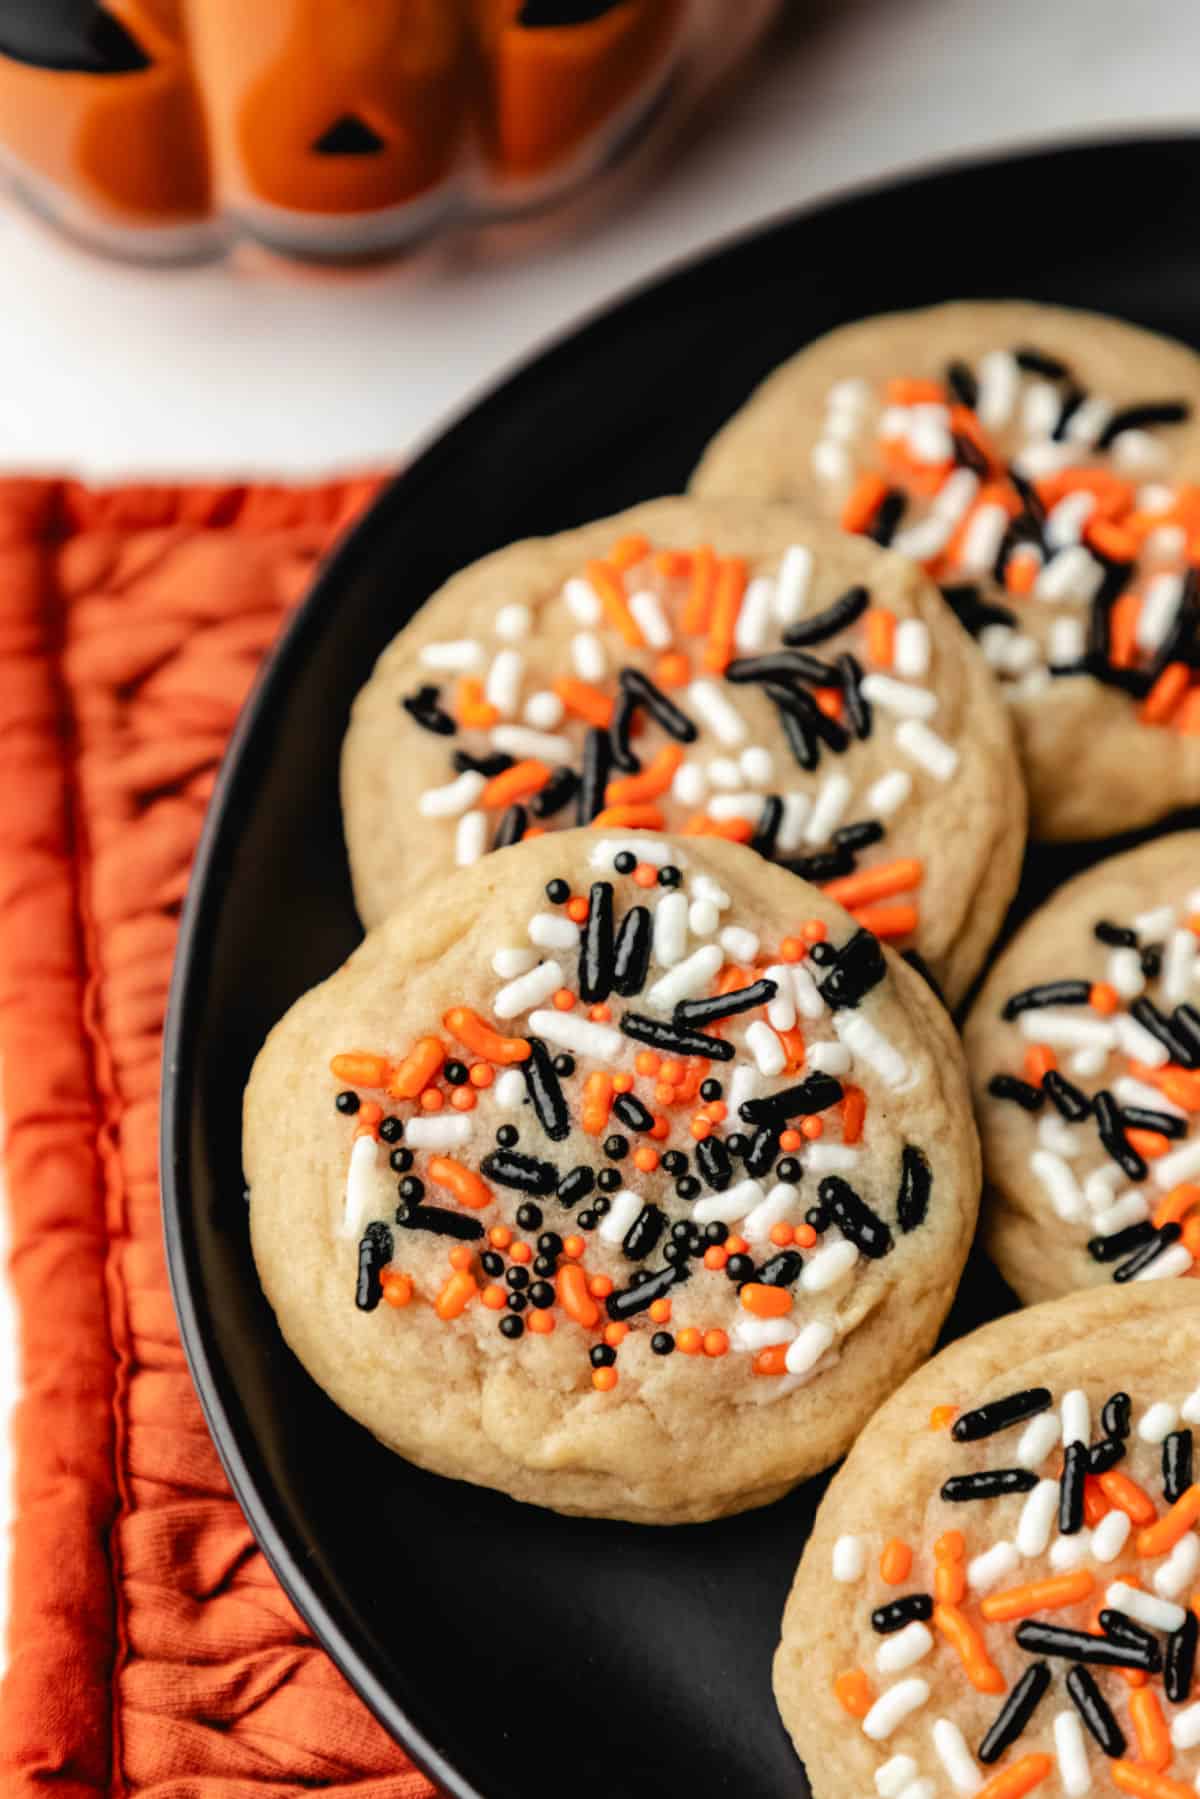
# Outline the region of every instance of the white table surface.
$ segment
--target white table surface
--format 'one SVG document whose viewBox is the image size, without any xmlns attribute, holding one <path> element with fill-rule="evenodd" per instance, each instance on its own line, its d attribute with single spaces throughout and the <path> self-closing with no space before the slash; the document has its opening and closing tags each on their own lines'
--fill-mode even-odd
<svg viewBox="0 0 1200 1799">
<path fill-rule="evenodd" d="M 0 468 L 69 470 L 95 479 L 261 471 L 297 475 L 393 462 L 517 358 L 626 287 L 719 238 L 818 195 L 955 154 L 1074 135 L 1194 124 L 1200 66 L 1200 7 L 1188 0 L 882 0 L 791 0 L 790 17 L 768 56 L 700 137 L 631 204 L 591 233 L 539 251 L 533 259 L 439 256 L 353 276 L 285 278 L 265 268 L 236 277 L 220 266 L 156 273 L 99 262 L 0 202 Z M 0 1291 L 0 1417 L 19 1386 L 11 1303 Z M 6 1527 L 11 1468 L 6 1432 L 0 1427 L 0 1527 Z M 0 1617 L 7 1597 L 6 1558 L 0 1555 Z"/>
</svg>

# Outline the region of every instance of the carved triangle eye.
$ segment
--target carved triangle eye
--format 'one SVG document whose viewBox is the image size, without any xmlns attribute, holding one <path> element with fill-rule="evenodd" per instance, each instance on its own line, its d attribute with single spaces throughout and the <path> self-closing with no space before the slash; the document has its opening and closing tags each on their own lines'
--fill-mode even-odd
<svg viewBox="0 0 1200 1799">
<path fill-rule="evenodd" d="M 369 156 L 380 153 L 385 147 L 384 140 L 364 121 L 354 114 L 345 114 L 336 120 L 311 146 L 316 154 L 327 155 Z"/>
<path fill-rule="evenodd" d="M 41 69 L 100 75 L 130 73 L 150 67 L 150 60 L 125 25 L 94 0 L 0 0 L 0 54 Z"/>
<path fill-rule="evenodd" d="M 517 18 L 518 25 L 530 28 L 579 25 L 597 19 L 625 4 L 627 0 L 526 0 Z"/>
</svg>

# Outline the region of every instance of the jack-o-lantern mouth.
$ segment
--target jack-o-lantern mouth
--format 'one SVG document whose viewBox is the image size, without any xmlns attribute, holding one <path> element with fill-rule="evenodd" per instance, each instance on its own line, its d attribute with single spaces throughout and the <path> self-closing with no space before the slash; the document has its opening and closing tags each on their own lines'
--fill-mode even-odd
<svg viewBox="0 0 1200 1799">
<path fill-rule="evenodd" d="M 381 154 L 386 147 L 384 139 L 367 123 L 357 115 L 348 113 L 339 117 L 312 145 L 313 153 L 323 156 L 369 156 Z"/>
<path fill-rule="evenodd" d="M 0 54 L 39 69 L 95 75 L 129 74 L 151 67 L 151 61 L 126 26 L 94 0 L 5 0 L 0 0 Z"/>
<path fill-rule="evenodd" d="M 614 10 L 627 0 L 525 0 L 516 20 L 518 25 L 530 28 L 579 25 L 593 21 Z"/>
</svg>

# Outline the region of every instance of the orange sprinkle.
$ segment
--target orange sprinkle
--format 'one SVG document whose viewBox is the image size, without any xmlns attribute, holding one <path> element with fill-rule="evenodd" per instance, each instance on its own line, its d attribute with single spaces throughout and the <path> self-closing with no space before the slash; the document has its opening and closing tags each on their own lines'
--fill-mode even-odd
<svg viewBox="0 0 1200 1799">
<path fill-rule="evenodd" d="M 611 1366 L 593 1369 L 591 1378 L 594 1389 L 603 1392 L 611 1391 L 617 1384 L 618 1376 L 616 1368 Z"/>
<path fill-rule="evenodd" d="M 907 1579 L 911 1571 L 913 1558 L 910 1546 L 901 1540 L 893 1538 L 885 1545 L 880 1558 L 880 1576 L 888 1585 L 899 1585 Z"/>
<path fill-rule="evenodd" d="M 1152 687 L 1138 713 L 1139 721 L 1144 724 L 1153 725 L 1165 723 L 1182 699 L 1190 684 L 1191 672 L 1186 663 L 1174 662 L 1167 665 Z"/>
<path fill-rule="evenodd" d="M 749 1282 L 740 1288 L 740 1300 L 743 1308 L 761 1318 L 773 1318 L 785 1316 L 793 1307 L 793 1296 L 787 1288 L 754 1282 Z"/>
<path fill-rule="evenodd" d="M 488 1234 L 489 1243 L 494 1247 L 500 1249 L 507 1249 L 512 1242 L 513 1234 L 509 1227 L 501 1225 L 490 1227 Z"/>
<path fill-rule="evenodd" d="M 946 400 L 945 391 L 940 383 L 932 379 L 909 377 L 890 377 L 885 384 L 886 402 L 891 405 L 904 406 L 927 403 L 932 404 L 944 404 Z"/>
<path fill-rule="evenodd" d="M 598 1299 L 605 1299 L 613 1292 L 613 1282 L 611 1278 L 605 1275 L 596 1275 L 589 1278 L 588 1290 L 591 1295 Z"/>
<path fill-rule="evenodd" d="M 681 652 L 668 652 L 659 657 L 655 670 L 655 678 L 659 686 L 669 688 L 680 688 L 688 684 L 691 678 L 691 667 L 687 656 Z"/>
<path fill-rule="evenodd" d="M 710 616 L 708 641 L 703 654 L 704 667 L 714 672 L 723 673 L 733 655 L 735 629 L 747 581 L 747 565 L 742 557 L 730 557 L 721 561 L 716 579 Z"/>
<path fill-rule="evenodd" d="M 670 1128 L 669 1121 L 661 1115 L 656 1115 L 649 1134 L 657 1141 L 665 1141 L 669 1134 Z"/>
<path fill-rule="evenodd" d="M 393 1071 L 387 1088 L 391 1097 L 403 1100 L 414 1100 L 438 1074 L 446 1058 L 446 1048 L 439 1038 L 428 1036 L 418 1041 Z"/>
<path fill-rule="evenodd" d="M 1200 735 L 1200 689 L 1194 688 L 1188 692 L 1173 720 L 1174 728 L 1182 735 Z"/>
<path fill-rule="evenodd" d="M 690 575 L 694 558 L 689 552 L 673 550 L 664 550 L 656 553 L 653 560 L 654 571 L 669 579 L 676 579 Z"/>
<path fill-rule="evenodd" d="M 588 916 L 589 907 L 587 899 L 581 896 L 573 896 L 567 903 L 565 909 L 568 917 L 577 924 L 583 924 Z"/>
<path fill-rule="evenodd" d="M 912 903 L 865 905 L 852 911 L 852 915 L 858 925 L 882 940 L 889 940 L 908 935 L 916 930 L 919 920 L 918 908 Z"/>
<path fill-rule="evenodd" d="M 551 771 L 547 764 L 535 757 L 519 761 L 491 778 L 480 792 L 477 804 L 485 808 L 506 807 L 541 790 L 549 780 Z"/>
<path fill-rule="evenodd" d="M 932 1408 L 930 1415 L 929 1428 L 936 1431 L 946 1429 L 953 1421 L 957 1413 L 957 1408 L 950 1404 L 941 1404 Z"/>
<path fill-rule="evenodd" d="M 664 815 L 657 806 L 645 802 L 607 806 L 591 820 L 593 828 L 615 828 L 660 830 L 664 828 Z"/>
<path fill-rule="evenodd" d="M 384 1300 L 390 1305 L 398 1309 L 409 1305 L 413 1295 L 413 1283 L 410 1277 L 393 1271 L 387 1271 L 381 1279 L 381 1287 Z"/>
<path fill-rule="evenodd" d="M 824 884 L 823 891 L 827 897 L 851 910 L 865 904 L 911 891 L 922 884 L 925 864 L 919 858 L 900 858 L 863 872 L 838 878 Z"/>
<path fill-rule="evenodd" d="M 689 590 L 684 603 L 681 621 L 682 630 L 687 634 L 698 635 L 706 631 L 708 627 L 717 570 L 717 558 L 711 546 L 705 545 L 694 552 Z"/>
<path fill-rule="evenodd" d="M 806 1222 L 793 1227 L 793 1241 L 799 1248 L 810 1248 L 814 1246 L 817 1240 L 817 1234 L 813 1226 Z"/>
<path fill-rule="evenodd" d="M 1109 639 L 1109 659 L 1114 666 L 1120 668 L 1133 668 L 1137 661 L 1137 627 L 1142 605 L 1142 595 L 1136 592 L 1127 592 L 1120 597 L 1112 608 L 1110 614 Z"/>
<path fill-rule="evenodd" d="M 1092 518 L 1085 527 L 1084 536 L 1089 545 L 1102 556 L 1117 562 L 1130 563 L 1136 560 L 1139 546 L 1137 536 L 1126 528 L 1103 518 Z"/>
<path fill-rule="evenodd" d="M 1084 1521 L 1088 1528 L 1094 1528 L 1112 1508 L 1100 1487 L 1096 1476 L 1085 1476 L 1083 1501 Z"/>
<path fill-rule="evenodd" d="M 802 960 L 806 953 L 805 947 L 796 937 L 785 937 L 780 946 L 780 953 L 782 961 L 790 963 Z"/>
<path fill-rule="evenodd" d="M 981 1636 L 957 1605 L 939 1604 L 934 1607 L 932 1618 L 934 1624 L 948 1639 L 962 1661 L 967 1677 L 977 1691 L 995 1693 L 1005 1692 L 1006 1683 L 1000 1671 L 991 1663 Z"/>
<path fill-rule="evenodd" d="M 713 1328 L 704 1333 L 702 1341 L 703 1352 L 705 1356 L 714 1359 L 718 1359 L 722 1357 L 728 1352 L 729 1344 L 728 1336 L 723 1329 Z"/>
<path fill-rule="evenodd" d="M 753 1371 L 756 1376 L 778 1376 L 786 1373 L 786 1363 L 787 1345 L 773 1345 L 759 1352 L 752 1363 Z"/>
<path fill-rule="evenodd" d="M 1151 1769 L 1124 1759 L 1116 1759 L 1108 1764 L 1109 1771 L 1116 1786 L 1123 1792 L 1134 1795 L 1136 1799 L 1195 1799 L 1195 1789 L 1192 1784 L 1174 1779 Z"/>
<path fill-rule="evenodd" d="M 526 1329 L 532 1334 L 550 1334 L 556 1327 L 556 1321 L 553 1312 L 548 1310 L 535 1310 L 527 1316 Z"/>
<path fill-rule="evenodd" d="M 1168 1767 L 1172 1758 L 1171 1738 L 1156 1694 L 1149 1686 L 1131 1694 L 1129 1702 L 1130 1713 L 1138 1743 L 1140 1761 L 1159 1773 Z"/>
<path fill-rule="evenodd" d="M 1024 1584 L 984 1597 L 979 1605 L 981 1614 L 987 1621 L 1000 1622 L 1026 1618 L 1036 1611 L 1057 1609 L 1087 1599 L 1095 1589 L 1094 1576 L 1085 1568 L 1066 1574 Z"/>
<path fill-rule="evenodd" d="M 819 710 L 826 716 L 837 722 L 841 722 L 844 711 L 843 697 L 840 689 L 828 687 L 813 687 L 812 696 Z"/>
<path fill-rule="evenodd" d="M 486 1090 L 493 1085 L 495 1077 L 493 1068 L 487 1062 L 477 1062 L 471 1066 L 469 1073 L 470 1084 L 477 1089 Z"/>
<path fill-rule="evenodd" d="M 964 1560 L 966 1552 L 966 1542 L 964 1534 L 960 1530 L 952 1529 L 939 1536 L 934 1545 L 935 1560 L 939 1562 L 958 1562 Z"/>
<path fill-rule="evenodd" d="M 678 1333 L 676 1340 L 676 1348 L 684 1354 L 693 1355 L 701 1353 L 703 1345 L 703 1339 L 700 1331 L 693 1327 L 689 1327 Z"/>
<path fill-rule="evenodd" d="M 640 863 L 635 867 L 632 877 L 636 884 L 647 890 L 657 885 L 657 869 L 650 863 Z"/>
<path fill-rule="evenodd" d="M 1035 1753 L 1024 1756 L 986 1781 L 976 1792 L 975 1799 L 1021 1799 L 1048 1777 L 1054 1766 L 1051 1756 L 1043 1753 Z"/>
<path fill-rule="evenodd" d="M 730 841 L 749 842 L 753 835 L 753 829 L 748 820 L 737 818 L 717 821 L 705 813 L 696 813 L 689 818 L 679 834 L 687 836 L 718 836 Z"/>
<path fill-rule="evenodd" d="M 448 1279 L 438 1295 L 435 1305 L 437 1316 L 445 1322 L 460 1316 L 477 1293 L 477 1282 L 468 1271 L 456 1270 Z"/>
<path fill-rule="evenodd" d="M 533 840 L 541 836 L 546 834 L 546 827 L 539 825 L 531 825 L 526 827 L 522 834 L 520 841 L 524 842 Z"/>
<path fill-rule="evenodd" d="M 382 1108 L 377 1102 L 368 1101 L 361 1104 L 356 1119 L 355 1136 L 374 1135 L 382 1119 Z"/>
<path fill-rule="evenodd" d="M 1120 998 L 1113 986 L 1106 982 L 1096 982 L 1091 985 L 1089 996 L 1089 1004 L 1094 1010 L 1103 1015 L 1111 1015 L 1119 1009 Z"/>
<path fill-rule="evenodd" d="M 589 1075 L 584 1082 L 581 1115 L 582 1128 L 586 1134 L 599 1135 L 605 1131 L 609 1119 L 612 1101 L 613 1085 L 611 1077 L 598 1070 Z"/>
<path fill-rule="evenodd" d="M 528 1264 L 532 1259 L 532 1250 L 529 1244 L 523 1241 L 517 1241 L 512 1244 L 509 1251 L 511 1260 L 520 1264 Z"/>
<path fill-rule="evenodd" d="M 849 533 L 863 532 L 873 520 L 888 492 L 888 483 L 881 475 L 873 471 L 866 471 L 859 478 L 844 505 L 840 521 L 841 529 Z"/>
<path fill-rule="evenodd" d="M 335 1055 L 330 1062 L 331 1071 L 335 1078 L 346 1085 L 363 1088 L 384 1088 L 388 1083 L 391 1072 L 391 1065 L 386 1057 L 358 1052 Z"/>
<path fill-rule="evenodd" d="M 551 681 L 552 689 L 563 704 L 568 714 L 578 717 L 596 728 L 608 729 L 611 725 L 615 702 L 597 687 L 576 677 L 562 676 Z"/>
<path fill-rule="evenodd" d="M 1146 1526 L 1153 1524 L 1157 1514 L 1154 1503 L 1140 1486 L 1120 1470 L 1114 1469 L 1097 1476 L 1100 1486 L 1111 1503 L 1119 1509 L 1125 1511 L 1135 1525 Z M 1161 1551 L 1141 1548 L 1139 1553 L 1146 1554 L 1163 1553 Z M 1186 1493 L 1176 1504 L 1181 1506 L 1187 1497 Z M 1181 1535 L 1191 1524 L 1182 1527 L 1177 1534 Z M 1200 1487 L 1194 1489 L 1200 1499 Z M 1168 1548 L 1176 1539 L 1172 1538 Z"/>
<path fill-rule="evenodd" d="M 1121 1508 L 1128 1510 L 1135 1523 L 1147 1525 L 1139 1533 L 1137 1540 L 1138 1554 L 1147 1557 L 1156 1557 L 1167 1553 L 1192 1527 L 1200 1516 L 1200 1484 L 1192 1483 L 1156 1523 L 1135 1515 L 1128 1506 Z M 1140 1495 L 1153 1516 L 1154 1507 L 1144 1493 Z M 1120 1504 L 1115 1495 L 1109 1492 L 1115 1503 Z M 1103 1485 L 1105 1477 L 1100 1477 Z"/>
<path fill-rule="evenodd" d="M 450 1103 L 452 1108 L 460 1112 L 468 1112 L 476 1108 L 477 1096 L 475 1090 L 467 1083 L 452 1090 L 450 1096 Z"/>
<path fill-rule="evenodd" d="M 597 595 L 609 623 L 618 632 L 629 647 L 641 647 L 644 643 L 643 635 L 629 609 L 623 580 L 619 571 L 603 561 L 594 561 L 587 564 L 585 572 L 587 580 Z"/>
<path fill-rule="evenodd" d="M 973 410 L 963 405 L 952 405 L 950 409 L 950 429 L 955 435 L 966 438 L 973 445 L 988 464 L 989 473 L 995 474 L 1001 467 L 1001 462 L 987 434 Z"/>
<path fill-rule="evenodd" d="M 1029 1045 L 1025 1053 L 1024 1064 L 1026 1074 L 1031 1083 L 1040 1086 L 1047 1072 L 1057 1069 L 1058 1059 L 1055 1051 L 1048 1045 L 1035 1043 Z"/>
<path fill-rule="evenodd" d="M 618 1348 L 628 1334 L 630 1326 L 626 1323 L 613 1321 L 607 1324 L 603 1333 L 603 1340 L 610 1347 Z"/>
<path fill-rule="evenodd" d="M 453 1158 L 435 1154 L 428 1163 L 428 1176 L 435 1184 L 448 1189 L 461 1204 L 471 1209 L 482 1209 L 491 1204 L 494 1196 L 490 1187 L 478 1174 Z"/>
<path fill-rule="evenodd" d="M 504 1288 L 494 1284 L 490 1284 L 482 1290 L 480 1296 L 481 1302 L 486 1308 L 497 1311 L 505 1309 L 507 1297 Z"/>
<path fill-rule="evenodd" d="M 469 1269 L 473 1262 L 473 1251 L 467 1244 L 459 1244 L 450 1250 L 448 1260 L 451 1266 L 458 1269 Z"/>
<path fill-rule="evenodd" d="M 780 1148 L 789 1154 L 801 1148 L 804 1139 L 799 1131 L 789 1128 L 780 1134 Z"/>
<path fill-rule="evenodd" d="M 725 1268 L 729 1259 L 728 1252 L 720 1245 L 710 1245 L 705 1251 L 703 1259 L 704 1266 L 710 1270 L 719 1271 Z"/>
<path fill-rule="evenodd" d="M 577 1002 L 577 996 L 569 989 L 564 987 L 556 990 L 552 997 L 552 1003 L 555 1009 L 564 1012 L 572 1010 Z"/>
<path fill-rule="evenodd" d="M 739 1235 L 731 1234 L 725 1239 L 724 1246 L 730 1254 L 745 1254 L 748 1250 L 749 1246 L 746 1240 Z"/>
<path fill-rule="evenodd" d="M 867 611 L 864 616 L 867 645 L 867 655 L 870 663 L 877 668 L 889 668 L 893 665 L 897 616 L 888 609 L 875 607 Z"/>
<path fill-rule="evenodd" d="M 467 728 L 486 729 L 496 724 L 499 718 L 498 709 L 484 698 L 484 684 L 478 677 L 462 676 L 456 687 L 455 710 L 459 724 Z"/>
<path fill-rule="evenodd" d="M 851 1145 L 860 1142 L 866 1111 L 866 1096 L 864 1090 L 854 1085 L 846 1085 L 843 1090 L 843 1097 L 839 1104 L 842 1117 L 842 1136 L 844 1144 Z"/>
<path fill-rule="evenodd" d="M 430 1112 L 437 1112 L 443 1109 L 445 1101 L 444 1096 L 441 1091 L 433 1088 L 426 1088 L 420 1096 L 420 1104 L 423 1110 Z"/>
<path fill-rule="evenodd" d="M 659 1166 L 660 1158 L 659 1152 L 648 1146 L 641 1146 L 635 1151 L 633 1159 L 635 1164 L 640 1171 L 646 1173 L 652 1172 Z"/>
<path fill-rule="evenodd" d="M 774 1246 L 782 1248 L 792 1245 L 795 1240 L 795 1231 L 793 1226 L 782 1221 L 772 1226 L 769 1233 L 769 1239 Z"/>
<path fill-rule="evenodd" d="M 944 1560 L 936 1564 L 934 1572 L 934 1596 L 937 1603 L 955 1607 L 960 1605 L 965 1596 L 966 1588 L 965 1572 L 962 1563 Z"/>
<path fill-rule="evenodd" d="M 584 1254 L 586 1247 L 586 1239 L 578 1234 L 572 1234 L 564 1239 L 563 1251 L 565 1255 L 571 1258 L 579 1258 Z"/>
<path fill-rule="evenodd" d="M 698 1114 L 691 1119 L 689 1128 L 691 1136 L 698 1142 L 706 1139 L 711 1135 L 712 1129 L 711 1122 L 705 1117 Z"/>
<path fill-rule="evenodd" d="M 639 1052 L 635 1058 L 635 1068 L 638 1073 L 644 1076 L 651 1077 L 658 1074 L 662 1066 L 662 1059 L 657 1053 L 651 1050 L 644 1050 Z"/>
<path fill-rule="evenodd" d="M 611 1018 L 611 1009 L 605 1002 L 590 1007 L 588 1014 L 589 1019 L 598 1022 L 608 1022 Z"/>
<path fill-rule="evenodd" d="M 1151 1161 L 1161 1159 L 1170 1150 L 1170 1141 L 1162 1133 L 1152 1130 L 1133 1127 L 1128 1127 L 1125 1134 L 1131 1146 L 1146 1159 Z"/>
<path fill-rule="evenodd" d="M 607 560 L 611 566 L 622 572 L 642 561 L 650 552 L 650 542 L 644 534 L 630 534 L 619 539 L 610 551 Z"/>
<path fill-rule="evenodd" d="M 567 1315 L 586 1329 L 593 1328 L 600 1319 L 599 1307 L 588 1292 L 585 1272 L 578 1262 L 569 1262 L 559 1267 L 556 1277 L 556 1288 L 559 1301 Z"/>
<path fill-rule="evenodd" d="M 1010 556 L 1005 567 L 1004 582 L 1006 589 L 1015 595 L 1024 596 L 1031 592 L 1042 564 L 1040 558 L 1029 551 L 1018 550 Z"/>
<path fill-rule="evenodd" d="M 663 1298 L 652 1302 L 648 1312 L 652 1321 L 660 1324 L 668 1322 L 672 1315 L 672 1302 L 668 1299 Z"/>
<path fill-rule="evenodd" d="M 1192 1256 L 1194 1260 L 1200 1258 L 1200 1216 L 1194 1216 L 1187 1219 L 1184 1224 L 1180 1241 Z"/>
<path fill-rule="evenodd" d="M 667 792 L 683 759 L 684 751 L 679 743 L 671 742 L 663 746 L 643 770 L 608 782 L 605 791 L 606 806 L 653 800 Z M 657 880 L 657 870 L 653 870 L 653 878 Z"/>
<path fill-rule="evenodd" d="M 856 1719 L 865 1717 L 873 1702 L 873 1695 L 868 1677 L 861 1667 L 838 1674 L 833 1683 L 835 1696 L 844 1710 Z"/>
<path fill-rule="evenodd" d="M 805 942 L 809 944 L 825 941 L 828 935 L 828 927 L 821 919 L 811 919 L 804 922 L 801 931 L 801 935 Z"/>
<path fill-rule="evenodd" d="M 1152 1069 L 1131 1061 L 1131 1071 L 1138 1077 L 1158 1086 L 1165 1095 L 1184 1110 L 1190 1112 L 1200 1111 L 1200 1074 L 1169 1064 L 1164 1067 Z"/>
</svg>

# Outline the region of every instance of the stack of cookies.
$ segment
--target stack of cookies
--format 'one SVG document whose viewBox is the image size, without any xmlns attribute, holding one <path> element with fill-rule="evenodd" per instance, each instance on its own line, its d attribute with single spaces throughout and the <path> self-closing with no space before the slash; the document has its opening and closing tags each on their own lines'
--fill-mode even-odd
<svg viewBox="0 0 1200 1799">
<path fill-rule="evenodd" d="M 288 1343 L 336 1402 L 413 1463 L 560 1511 L 667 1525 L 765 1505 L 850 1451 L 801 1558 L 776 1663 L 776 1696 L 819 1799 L 1107 1793 L 1183 1799 L 1200 1769 L 1200 1480 L 1194 1480 L 1192 1427 L 1200 1417 L 1200 977 L 1200 834 L 1162 824 L 1200 794 L 1200 360 L 1182 347 L 1094 315 L 1009 303 L 957 304 L 838 330 L 775 373 L 705 453 L 690 494 L 501 551 L 457 575 L 388 647 L 355 705 L 341 767 L 347 844 L 366 940 L 341 970 L 295 1005 L 263 1046 L 245 1098 L 245 1160 L 258 1271 Z M 983 1244 L 1022 1305 L 929 1361 L 970 1248 L 983 1183 Z M 1091 864 L 1029 917 L 983 977 L 1025 865 L 1027 831 Z"/>
</svg>

